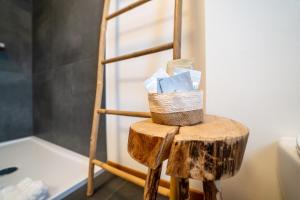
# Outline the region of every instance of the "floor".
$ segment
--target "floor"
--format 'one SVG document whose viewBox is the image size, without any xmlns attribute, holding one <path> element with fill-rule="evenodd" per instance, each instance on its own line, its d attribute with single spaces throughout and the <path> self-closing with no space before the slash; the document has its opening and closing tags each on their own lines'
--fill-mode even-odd
<svg viewBox="0 0 300 200">
<path fill-rule="evenodd" d="M 95 192 L 93 196 L 89 198 L 87 198 L 85 194 L 86 192 L 86 186 L 85 186 L 81 188 L 64 199 L 65 200 L 81 200 L 85 199 L 90 200 L 141 200 L 143 197 L 143 188 L 142 188 L 117 177 L 106 172 L 104 172 L 104 173 L 97 177 L 95 181 Z M 167 200 L 168 198 L 160 196 L 159 197 L 158 195 L 157 200 Z"/>
</svg>

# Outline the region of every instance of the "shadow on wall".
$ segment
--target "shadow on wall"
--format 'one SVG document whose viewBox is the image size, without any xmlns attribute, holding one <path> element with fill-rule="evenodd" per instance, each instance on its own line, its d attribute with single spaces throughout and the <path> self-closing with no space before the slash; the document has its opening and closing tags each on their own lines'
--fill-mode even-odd
<svg viewBox="0 0 300 200">
<path fill-rule="evenodd" d="M 153 7 L 154 9 L 151 15 L 156 17 L 142 21 L 130 19 L 131 23 L 125 21 L 129 19 L 126 14 L 114 19 L 114 25 L 112 33 L 114 37 L 110 37 L 110 32 L 108 29 L 108 36 L 107 41 L 115 44 L 107 47 L 113 49 L 112 54 L 106 57 L 111 57 L 121 55 L 148 48 L 168 42 L 173 40 L 174 1 L 164 1 L 158 4 L 156 0 L 140 7 L 130 11 L 127 15 L 134 16 L 140 16 L 144 18 L 146 14 L 140 13 L 143 9 L 148 9 L 148 5 L 150 4 L 150 11 Z M 204 31 L 202 26 L 204 25 L 198 17 L 204 16 L 204 13 L 199 13 L 198 7 L 202 6 L 203 2 L 198 0 L 184 4 L 183 15 L 183 20 L 188 23 L 183 23 L 183 28 L 182 35 L 184 48 L 182 48 L 183 56 L 187 54 L 194 59 L 197 67 L 204 68 L 204 40 Z M 167 54 L 158 53 L 153 56 L 147 56 L 135 59 L 138 60 L 144 59 L 143 66 L 139 66 L 145 70 L 138 76 L 126 76 L 122 71 L 124 67 L 130 68 L 140 61 L 124 61 L 121 63 L 129 63 L 131 64 L 126 66 L 120 63 L 113 64 L 113 67 L 109 66 L 110 68 L 114 68 L 114 91 L 108 91 L 115 93 L 113 101 L 116 109 L 122 109 L 122 94 L 123 85 L 138 85 L 139 88 L 143 87 L 143 81 L 149 77 L 158 67 L 163 67 L 167 61 L 172 59 L 172 53 L 171 49 Z M 119 0 L 116 0 L 114 5 L 113 10 L 118 10 L 126 5 Z M 116 132 L 120 133 L 121 129 L 120 129 L 122 121 L 120 117 L 116 116 Z M 144 109 L 147 109 L 147 103 L 144 99 L 144 93 L 141 99 L 141 103 L 145 104 Z M 117 151 L 120 152 L 120 138 L 117 137 Z M 192 34 L 196 32 L 203 34 L 200 38 L 198 34 Z M 199 44 L 201 40 L 201 45 L 188 45 L 191 44 Z M 188 11 L 193 8 L 192 13 Z M 202 83 L 202 84 L 204 88 L 204 81 Z"/>
<path fill-rule="evenodd" d="M 132 10 L 127 14 L 121 16 L 108 25 L 107 41 L 109 45 L 107 45 L 107 56 L 108 58 L 129 53 L 151 47 L 171 42 L 173 38 L 174 1 L 151 1 L 140 7 Z M 106 88 L 107 90 L 107 107 L 113 109 L 127 110 L 148 111 L 147 93 L 143 85 L 143 81 L 152 75 L 157 69 L 166 65 L 167 61 L 172 60 L 172 50 L 166 51 L 120 62 L 116 64 L 111 64 L 106 66 L 107 84 Z M 183 15 L 182 46 L 182 57 L 187 58 L 195 58 L 196 63 L 196 67 L 204 67 L 204 48 L 198 46 L 204 45 L 204 35 L 194 31 L 199 31 L 199 25 L 203 25 L 203 19 L 194 19 L 204 14 L 191 13 L 190 11 L 195 12 L 199 12 L 198 7 L 202 6 L 203 1 L 195 0 L 184 2 Z M 127 152 L 128 129 L 131 123 L 142 119 L 124 117 L 108 116 L 107 120 L 109 137 L 107 142 L 114 145 L 108 145 L 108 159 L 136 169 L 143 170 L 143 167 L 132 161 Z M 112 5 L 113 11 L 125 6 L 130 1 L 125 1 L 115 0 Z M 120 3 L 116 9 L 115 2 Z"/>
<path fill-rule="evenodd" d="M 127 45 L 122 44 L 121 38 L 125 37 L 137 32 L 142 31 L 150 27 L 154 27 L 155 35 L 163 35 L 164 30 L 163 28 L 163 24 L 173 22 L 173 15 L 165 18 L 161 18 L 157 20 L 153 20 L 149 22 L 144 23 L 143 24 L 141 20 L 140 23 L 132 27 L 131 25 L 129 28 L 120 25 L 120 19 L 122 16 L 115 18 L 114 26 L 115 30 L 114 35 L 115 44 L 113 48 L 114 50 L 114 55 L 117 56 L 137 51 L 136 49 L 140 50 L 149 48 L 156 45 L 148 46 L 146 44 L 137 42 L 134 40 L 130 40 L 130 43 Z M 124 67 L 118 62 L 114 64 L 115 72 L 114 74 L 115 76 L 114 90 L 115 94 L 115 105 L 116 109 L 122 110 L 121 86 L 122 84 L 126 84 L 130 81 L 130 84 L 143 85 L 143 81 L 147 79 L 147 76 L 141 76 L 134 78 L 121 78 L 120 71 L 121 71 L 120 67 Z M 115 121 L 116 119 L 116 133 L 128 132 L 128 127 L 130 123 L 129 122 L 125 128 L 122 122 L 122 117 L 116 116 Z M 159 61 L 160 59 L 150 59 L 145 66 L 140 66 L 146 68 L 146 70 L 153 70 L 153 66 L 158 66 L 160 62 Z M 164 12 L 168 5 L 168 2 L 164 1 L 160 3 L 159 9 L 155 11 L 157 16 Z M 119 152 L 121 151 L 121 143 L 123 142 L 121 137 L 116 137 L 116 147 L 115 151 Z M 125 6 L 121 4 L 120 0 L 115 0 L 115 10 L 119 10 L 121 8 Z M 156 37 L 150 43 L 156 43 L 160 44 L 162 39 Z M 118 161 L 122 160 L 120 152 L 116 155 Z M 172 35 L 169 40 L 172 41 Z M 147 66 L 151 66 L 148 69 Z M 142 102 L 146 104 L 148 102 Z"/>
</svg>

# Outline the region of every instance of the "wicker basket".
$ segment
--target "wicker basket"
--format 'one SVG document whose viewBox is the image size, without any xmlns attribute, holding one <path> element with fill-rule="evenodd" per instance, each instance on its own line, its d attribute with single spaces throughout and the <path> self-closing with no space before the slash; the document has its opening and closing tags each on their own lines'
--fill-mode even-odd
<svg viewBox="0 0 300 200">
<path fill-rule="evenodd" d="M 198 90 L 195 90 L 187 92 L 180 92 L 159 94 L 155 93 L 149 93 L 148 98 L 151 115 L 153 122 L 166 125 L 173 125 L 184 126 L 193 125 L 202 122 L 203 120 L 202 92 Z"/>
</svg>

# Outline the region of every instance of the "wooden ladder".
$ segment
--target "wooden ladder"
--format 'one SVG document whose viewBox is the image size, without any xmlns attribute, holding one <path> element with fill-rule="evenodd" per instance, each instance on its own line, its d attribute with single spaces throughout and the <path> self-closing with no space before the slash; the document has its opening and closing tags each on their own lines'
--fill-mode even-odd
<svg viewBox="0 0 300 200">
<path fill-rule="evenodd" d="M 97 165 L 111 173 L 140 186 L 144 187 L 145 183 L 144 179 L 135 176 L 119 169 L 107 163 L 95 159 L 98 133 L 100 118 L 100 114 L 107 114 L 149 118 L 151 117 L 149 112 L 142 112 L 126 111 L 102 109 L 100 108 L 102 99 L 103 87 L 104 68 L 105 64 L 111 63 L 146 55 L 155 53 L 166 50 L 173 49 L 173 59 L 179 59 L 181 56 L 181 44 L 182 4 L 182 0 L 175 0 L 174 17 L 174 24 L 173 41 L 169 43 L 136 52 L 107 59 L 105 57 L 105 42 L 107 25 L 107 21 L 148 2 L 152 0 L 139 0 L 111 14 L 109 12 L 110 0 L 104 0 L 104 6 L 100 33 L 98 62 L 97 79 L 97 83 L 93 119 L 90 142 L 89 163 L 87 196 L 91 196 L 94 191 L 94 166 Z M 162 195 L 170 197 L 173 200 L 177 199 L 178 188 L 179 180 L 175 178 L 171 177 L 170 189 L 165 187 L 159 186 L 158 191 Z"/>
</svg>

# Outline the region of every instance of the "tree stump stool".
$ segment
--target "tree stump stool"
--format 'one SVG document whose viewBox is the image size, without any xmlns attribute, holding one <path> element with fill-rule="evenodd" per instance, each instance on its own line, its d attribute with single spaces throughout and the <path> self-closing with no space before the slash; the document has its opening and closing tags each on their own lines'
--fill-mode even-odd
<svg viewBox="0 0 300 200">
<path fill-rule="evenodd" d="M 215 181 L 227 178 L 233 176 L 239 169 L 241 165 L 248 137 L 249 131 L 246 127 L 239 123 L 232 120 L 217 116 L 205 115 L 203 123 L 192 126 L 181 127 L 178 135 L 175 136 L 168 161 L 167 170 L 167 174 L 173 176 L 180 178 L 190 178 L 204 181 L 203 185 L 205 200 L 221 200 L 222 198 L 221 192 L 215 183 Z M 182 189 L 182 191 L 188 191 L 188 189 Z"/>
<path fill-rule="evenodd" d="M 128 141 L 128 151 L 131 157 L 140 163 L 148 167 L 148 171 L 144 191 L 144 200 L 155 200 L 159 183 L 161 171 L 163 161 L 168 159 L 172 143 L 175 136 L 178 132 L 179 127 L 175 126 L 171 126 L 156 124 L 150 119 L 135 123 L 130 126 L 130 129 Z"/>
</svg>

